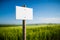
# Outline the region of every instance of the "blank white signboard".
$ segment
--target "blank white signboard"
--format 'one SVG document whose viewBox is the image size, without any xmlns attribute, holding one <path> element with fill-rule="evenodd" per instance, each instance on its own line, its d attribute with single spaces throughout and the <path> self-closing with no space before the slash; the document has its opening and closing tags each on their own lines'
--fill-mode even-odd
<svg viewBox="0 0 60 40">
<path fill-rule="evenodd" d="M 32 8 L 28 8 L 24 7 L 16 6 L 16 19 L 27 20 L 32 20 L 33 18 L 33 9 Z"/>
</svg>

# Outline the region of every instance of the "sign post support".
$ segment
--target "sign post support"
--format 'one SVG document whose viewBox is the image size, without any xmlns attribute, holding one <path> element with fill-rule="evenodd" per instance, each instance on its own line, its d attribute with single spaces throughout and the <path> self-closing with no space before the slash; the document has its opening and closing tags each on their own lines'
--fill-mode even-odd
<svg viewBox="0 0 60 40">
<path fill-rule="evenodd" d="M 26 23 L 24 19 L 23 22 L 23 40 L 26 40 Z"/>
<path fill-rule="evenodd" d="M 26 20 L 22 20 L 23 24 L 23 40 L 26 40 Z M 24 4 L 22 7 L 26 7 Z"/>
</svg>

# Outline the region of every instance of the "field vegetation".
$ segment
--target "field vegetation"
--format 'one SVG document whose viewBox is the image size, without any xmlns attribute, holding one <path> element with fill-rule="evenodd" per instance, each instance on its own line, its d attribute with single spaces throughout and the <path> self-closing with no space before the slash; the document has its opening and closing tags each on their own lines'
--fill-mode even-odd
<svg viewBox="0 0 60 40">
<path fill-rule="evenodd" d="M 26 39 L 29 40 L 60 40 L 60 24 L 34 24 L 32 25 L 27 25 L 26 28 Z M 0 25 L 0 40 L 23 40 L 23 36 L 21 35 L 23 35 L 22 30 L 22 26 L 20 25 Z"/>
</svg>

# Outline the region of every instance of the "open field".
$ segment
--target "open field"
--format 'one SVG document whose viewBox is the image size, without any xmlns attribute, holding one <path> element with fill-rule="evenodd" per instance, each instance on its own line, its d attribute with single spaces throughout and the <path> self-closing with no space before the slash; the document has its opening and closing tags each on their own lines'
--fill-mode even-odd
<svg viewBox="0 0 60 40">
<path fill-rule="evenodd" d="M 27 25 L 26 30 L 26 36 L 27 40 L 60 40 L 60 24 L 46 24 L 42 25 L 38 24 L 39 25 Z M 12 25 L 3 25 L 1 26 L 0 24 L 0 40 L 23 40 L 22 35 L 22 26 L 20 25 L 21 26 L 17 25 L 18 26 Z"/>
</svg>

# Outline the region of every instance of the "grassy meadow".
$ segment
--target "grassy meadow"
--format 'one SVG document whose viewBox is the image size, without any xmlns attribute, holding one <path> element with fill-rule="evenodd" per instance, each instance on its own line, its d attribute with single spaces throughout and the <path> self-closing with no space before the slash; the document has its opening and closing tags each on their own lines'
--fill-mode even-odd
<svg viewBox="0 0 60 40">
<path fill-rule="evenodd" d="M 26 28 L 26 39 L 29 40 L 60 40 L 60 24 L 34 24 L 36 25 L 32 24 L 34 25 L 27 25 Z M 22 33 L 22 26 L 20 25 L 0 25 L 0 40 L 23 40 Z"/>
</svg>

